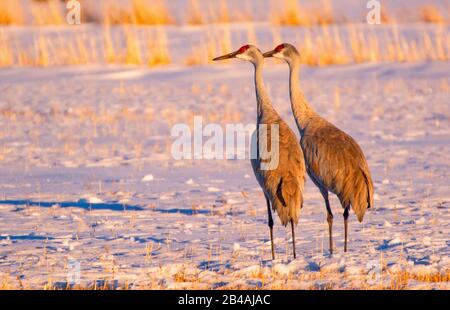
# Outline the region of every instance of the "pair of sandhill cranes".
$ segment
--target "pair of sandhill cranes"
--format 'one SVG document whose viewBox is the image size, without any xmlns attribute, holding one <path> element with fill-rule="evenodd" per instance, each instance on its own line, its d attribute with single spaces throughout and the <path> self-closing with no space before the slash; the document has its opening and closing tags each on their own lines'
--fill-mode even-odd
<svg viewBox="0 0 450 310">
<path fill-rule="evenodd" d="M 299 85 L 300 54 L 293 45 L 285 43 L 278 46 L 273 50 L 263 54 L 257 47 L 250 45 L 245 45 L 236 51 L 213 59 L 214 61 L 235 58 L 246 60 L 253 64 L 257 105 L 257 145 L 258 151 L 256 159 L 251 160 L 253 170 L 266 198 L 271 242 L 272 258 L 276 259 L 273 240 L 273 222 L 271 208 L 276 211 L 283 225 L 290 223 L 292 231 L 293 249 L 293 256 L 296 258 L 294 225 L 298 223 L 300 211 L 303 205 L 303 195 L 305 179 L 305 170 L 313 182 L 319 189 L 325 201 L 329 231 L 330 254 L 333 254 L 332 228 L 333 216 L 328 198 L 329 191 L 337 195 L 344 210 L 345 240 L 344 251 L 347 251 L 348 220 L 349 212 L 351 206 L 359 221 L 362 221 L 366 210 L 373 205 L 373 185 L 367 162 L 361 149 L 353 138 L 317 114 L 308 103 Z M 280 117 L 271 104 L 263 82 L 262 73 L 265 57 L 273 57 L 285 60 L 290 69 L 289 87 L 291 106 L 301 137 L 299 144 L 294 133 Z M 273 125 L 278 125 L 278 145 L 279 151 L 278 166 L 274 169 L 261 169 L 262 160 L 259 152 L 260 148 L 260 129 L 264 125 L 269 129 Z M 270 136 L 270 129 L 265 132 Z"/>
</svg>

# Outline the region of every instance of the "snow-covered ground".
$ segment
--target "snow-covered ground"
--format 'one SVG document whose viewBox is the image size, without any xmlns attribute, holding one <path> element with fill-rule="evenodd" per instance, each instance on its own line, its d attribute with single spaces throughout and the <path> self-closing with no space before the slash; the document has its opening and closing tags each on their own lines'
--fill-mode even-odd
<svg viewBox="0 0 450 310">
<path fill-rule="evenodd" d="M 277 261 L 271 259 L 266 203 L 247 160 L 174 160 L 171 151 L 172 143 L 171 130 L 175 124 L 188 124 L 192 129 L 194 116 L 202 117 L 203 125 L 217 123 L 225 130 L 227 124 L 253 124 L 256 112 L 252 66 L 238 61 L 200 66 L 187 66 L 191 57 L 210 53 L 205 34 L 223 38 L 220 49 L 236 48 L 250 40 L 266 51 L 281 40 L 303 45 L 306 32 L 319 41 L 327 28 L 275 27 L 269 23 L 272 0 L 254 1 L 229 0 L 229 8 L 251 9 L 255 23 L 234 23 L 210 26 L 184 26 L 188 0 L 168 1 L 180 24 L 161 27 L 166 37 L 171 65 L 160 67 L 105 65 L 100 60 L 88 65 L 58 67 L 61 59 L 50 53 L 48 62 L 55 68 L 15 67 L 0 69 L 0 288 L 66 288 L 72 281 L 84 287 L 111 285 L 116 288 L 223 289 L 229 288 L 272 289 L 433 289 L 450 289 L 450 157 L 450 62 L 388 63 L 330 66 L 323 68 L 304 67 L 301 73 L 302 86 L 309 101 L 320 114 L 353 136 L 364 150 L 371 170 L 375 188 L 375 207 L 367 212 L 362 225 L 350 214 L 349 253 L 343 253 L 343 212 L 335 195 L 331 200 L 334 217 L 334 256 L 329 255 L 325 205 L 319 192 L 308 178 L 301 219 L 296 229 L 297 259 L 293 261 L 290 228 L 283 228 L 275 216 L 275 240 Z M 0 34 L 12 39 L 11 52 L 19 58 L 32 50 L 40 57 L 36 37 L 45 35 L 54 54 L 69 50 L 75 37 L 98 49 L 105 44 L 103 28 L 95 23 L 80 26 L 20 27 L 1 27 Z M 337 24 L 332 27 L 349 47 L 350 31 L 354 27 L 368 35 L 376 35 L 383 55 L 391 51 L 386 41 L 393 36 L 424 43 L 415 45 L 417 53 L 438 53 L 432 48 L 441 46 L 444 55 L 430 59 L 448 59 L 448 24 L 403 24 L 385 24 L 374 27 L 366 24 Z M 297 133 L 288 98 L 288 67 L 269 59 L 264 76 L 274 106 Z M 352 23 L 364 21 L 367 10 L 366 1 L 332 0 L 333 6 Z M 388 8 L 407 17 L 420 13 L 416 8 L 423 1 L 413 0 L 407 7 L 399 1 L 385 2 Z M 125 34 L 121 27 L 111 26 L 117 54 L 127 50 Z M 136 39 L 144 55 L 149 28 L 136 26 Z M 444 0 L 429 1 L 448 15 L 447 4 Z M 92 59 L 102 59 L 103 50 L 89 49 Z"/>
<path fill-rule="evenodd" d="M 449 289 L 450 257 L 449 118 L 450 64 L 437 62 L 414 64 L 370 64 L 302 69 L 302 78 L 306 96 L 317 111 L 353 136 L 364 149 L 373 175 L 375 190 L 375 208 L 368 211 L 362 225 L 350 214 L 350 250 L 344 255 L 342 209 L 333 195 L 335 255 L 329 257 L 326 214 L 322 197 L 308 179 L 304 206 L 297 229 L 297 260 L 292 259 L 290 231 L 275 220 L 276 262 L 271 260 L 265 201 L 247 160 L 174 160 L 170 152 L 173 139 L 169 132 L 175 123 L 192 124 L 193 115 L 203 116 L 203 124 L 252 123 L 256 117 L 251 65 L 235 62 L 228 65 L 151 69 L 136 67 L 87 66 L 40 69 L 13 68 L 0 70 L 0 275 L 3 288 L 42 288 L 47 284 L 59 287 L 76 278 L 78 267 L 81 285 L 90 285 L 99 279 L 130 288 L 273 288 L 284 289 L 313 288 L 380 288 Z M 288 102 L 287 67 L 269 61 L 265 76 L 275 107 L 295 130 Z"/>
</svg>

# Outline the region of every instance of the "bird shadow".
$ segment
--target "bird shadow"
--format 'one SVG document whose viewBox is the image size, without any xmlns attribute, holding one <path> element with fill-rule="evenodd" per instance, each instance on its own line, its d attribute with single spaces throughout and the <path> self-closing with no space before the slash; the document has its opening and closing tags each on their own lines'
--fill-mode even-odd
<svg viewBox="0 0 450 310">
<path fill-rule="evenodd" d="M 113 202 L 92 203 L 84 199 L 81 199 L 77 201 L 64 201 L 60 202 L 52 201 L 44 201 L 22 200 L 1 200 L 0 205 L 28 206 L 36 206 L 45 208 L 49 208 L 57 205 L 62 208 L 79 208 L 87 210 L 102 210 L 123 211 L 130 210 L 139 211 L 144 209 L 137 205 L 130 205 Z M 20 211 L 23 210 L 19 208 L 14 211 Z"/>
</svg>

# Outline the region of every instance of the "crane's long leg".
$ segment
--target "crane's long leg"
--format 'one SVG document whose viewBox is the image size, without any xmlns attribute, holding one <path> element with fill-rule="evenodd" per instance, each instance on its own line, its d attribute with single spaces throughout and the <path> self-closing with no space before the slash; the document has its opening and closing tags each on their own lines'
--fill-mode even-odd
<svg viewBox="0 0 450 310">
<path fill-rule="evenodd" d="M 266 196 L 266 200 L 268 212 L 268 225 L 270 230 L 271 246 L 272 255 L 272 259 L 275 260 L 275 255 L 273 237 L 273 220 L 271 211 L 270 202 L 268 198 Z"/>
<path fill-rule="evenodd" d="M 329 202 L 328 195 L 328 191 L 326 190 L 322 190 L 324 191 L 321 191 L 323 197 L 325 201 L 327 212 L 327 220 L 329 228 L 329 240 L 330 250 L 330 254 L 333 254 L 333 249 L 332 234 L 333 216 Z"/>
<path fill-rule="evenodd" d="M 344 252 L 347 252 L 347 245 L 348 227 L 348 222 L 349 210 L 349 206 L 346 206 L 343 214 L 344 218 L 345 232 L 345 239 L 344 248 Z"/>
<path fill-rule="evenodd" d="M 292 232 L 293 248 L 293 254 L 295 260 L 296 257 L 296 251 L 295 242 L 295 238 L 294 223 L 292 219 L 291 220 L 291 228 Z"/>
</svg>

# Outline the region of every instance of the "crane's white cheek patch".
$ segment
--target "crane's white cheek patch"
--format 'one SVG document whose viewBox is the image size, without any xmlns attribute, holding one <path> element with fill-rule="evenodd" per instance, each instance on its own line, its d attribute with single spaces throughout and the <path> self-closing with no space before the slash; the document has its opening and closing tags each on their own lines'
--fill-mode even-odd
<svg viewBox="0 0 450 310">
<path fill-rule="evenodd" d="M 246 54 L 238 54 L 236 57 L 240 59 L 249 61 L 253 58 L 250 57 Z"/>
<path fill-rule="evenodd" d="M 284 57 L 283 53 L 279 52 L 274 54 L 273 55 L 274 58 L 283 59 Z"/>
</svg>

